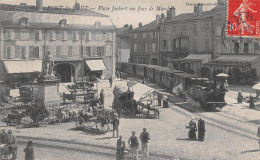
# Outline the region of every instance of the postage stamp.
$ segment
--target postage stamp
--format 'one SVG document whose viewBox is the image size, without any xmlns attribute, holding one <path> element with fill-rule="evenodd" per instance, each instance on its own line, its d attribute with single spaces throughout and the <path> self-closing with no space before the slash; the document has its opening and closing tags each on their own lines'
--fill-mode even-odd
<svg viewBox="0 0 260 160">
<path fill-rule="evenodd" d="M 260 30 L 259 32 L 260 26 L 260 0 L 228 0 L 227 17 L 227 36 L 232 36 L 253 37 L 260 37 Z"/>
</svg>

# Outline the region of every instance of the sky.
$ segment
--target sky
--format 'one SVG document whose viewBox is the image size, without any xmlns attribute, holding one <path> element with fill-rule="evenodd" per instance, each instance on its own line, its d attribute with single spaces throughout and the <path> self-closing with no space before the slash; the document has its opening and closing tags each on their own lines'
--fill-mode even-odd
<svg viewBox="0 0 260 160">
<path fill-rule="evenodd" d="M 176 11 L 176 15 L 184 13 L 190 13 L 194 11 L 194 7 L 193 4 L 200 3 L 206 4 L 203 7 L 203 11 L 209 10 L 215 7 L 217 0 L 76 0 L 82 6 L 91 8 L 95 8 L 94 11 L 104 14 L 109 16 L 116 27 L 122 27 L 126 24 L 132 24 L 135 29 L 138 25 L 140 21 L 143 25 L 155 20 L 157 14 L 164 13 L 166 16 L 166 9 L 169 7 L 174 6 Z M 67 6 L 71 8 L 75 4 L 75 0 L 43 0 L 43 6 L 48 7 L 48 6 L 55 7 L 60 6 L 67 7 Z M 27 3 L 27 5 L 36 5 L 36 0 L 0 0 L 0 3 L 7 4 L 13 4 L 18 5 L 21 3 Z M 116 10 L 112 8 L 116 8 L 121 7 L 121 10 Z M 160 6 L 163 9 L 158 10 Z M 136 8 L 130 11 L 130 7 L 131 9 Z M 138 10 L 139 7 L 142 10 Z"/>
</svg>

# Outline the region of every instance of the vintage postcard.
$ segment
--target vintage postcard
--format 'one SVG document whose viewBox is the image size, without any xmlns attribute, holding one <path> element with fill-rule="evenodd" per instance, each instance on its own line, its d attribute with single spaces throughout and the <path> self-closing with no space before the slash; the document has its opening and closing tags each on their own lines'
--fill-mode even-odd
<svg viewBox="0 0 260 160">
<path fill-rule="evenodd" d="M 0 160 L 149 160 L 260 160 L 260 105 L 259 98 L 260 82 L 260 43 L 259 36 L 260 0 L 91 0 L 0 0 Z"/>
</svg>

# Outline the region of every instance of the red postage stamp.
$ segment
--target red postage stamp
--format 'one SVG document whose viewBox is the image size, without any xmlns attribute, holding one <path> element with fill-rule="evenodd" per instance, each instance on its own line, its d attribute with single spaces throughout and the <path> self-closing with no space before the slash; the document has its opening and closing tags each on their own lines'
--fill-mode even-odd
<svg viewBox="0 0 260 160">
<path fill-rule="evenodd" d="M 255 37 L 259 38 L 260 36 L 260 30 L 259 32 L 260 26 L 260 0 L 228 0 L 227 23 L 227 36 L 236 36 L 251 37 Z"/>
</svg>

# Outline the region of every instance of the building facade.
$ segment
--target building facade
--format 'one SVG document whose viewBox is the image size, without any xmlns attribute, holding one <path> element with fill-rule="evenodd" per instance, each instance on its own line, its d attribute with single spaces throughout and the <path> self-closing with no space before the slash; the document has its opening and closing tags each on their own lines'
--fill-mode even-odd
<svg viewBox="0 0 260 160">
<path fill-rule="evenodd" d="M 143 26 L 142 27 L 142 23 L 139 23 L 139 27 L 133 30 L 131 34 L 131 41 L 130 58 L 130 62 L 135 63 L 146 64 L 159 65 L 159 24 L 162 20 L 160 16 L 161 15 L 157 15 L 155 20 L 150 23 Z"/>
<path fill-rule="evenodd" d="M 130 42 L 131 32 L 133 28 L 132 29 L 132 25 L 125 24 L 124 27 L 120 28 L 119 27 L 116 31 L 116 52 L 116 62 L 129 62 L 130 60 L 130 49 L 131 47 Z"/>
<path fill-rule="evenodd" d="M 76 10 L 50 10 L 42 6 L 42 0 L 37 0 L 37 6 L 28 6 L 23 3 L 20 5 L 11 5 L 1 4 L 0 19 L 0 36 L 1 40 L 0 45 L 0 56 L 1 62 L 0 69 L 2 77 L 3 81 L 12 78 L 14 74 L 23 77 L 23 73 L 41 72 L 41 69 L 34 70 L 34 69 L 23 70 L 22 68 L 27 68 L 37 60 L 40 62 L 48 52 L 53 56 L 54 64 L 54 74 L 59 77 L 60 77 L 62 82 L 70 82 L 84 79 L 87 75 L 94 74 L 103 77 L 107 75 L 114 75 L 115 69 L 115 62 L 114 57 L 116 42 L 116 37 L 115 28 L 109 17 L 89 10 L 79 10 L 80 5 L 76 2 L 75 6 Z M 22 66 L 14 66 L 18 68 L 21 67 L 20 71 L 15 71 L 11 72 L 12 67 L 7 63 L 11 61 L 24 62 Z M 99 64 L 92 65 L 94 59 Z M 96 67 L 100 65 L 103 67 Z"/>
<path fill-rule="evenodd" d="M 167 61 L 175 59 L 181 59 L 186 57 L 191 54 L 207 54 L 211 55 L 213 51 L 212 32 L 212 17 L 208 11 L 203 12 L 202 8 L 202 4 L 198 4 L 194 6 L 194 13 L 187 13 L 175 16 L 175 7 L 170 8 L 167 12 L 166 20 L 160 24 L 160 56 L 161 62 L 159 63 L 163 66 L 167 66 Z M 181 68 L 176 68 L 179 69 Z"/>
</svg>

